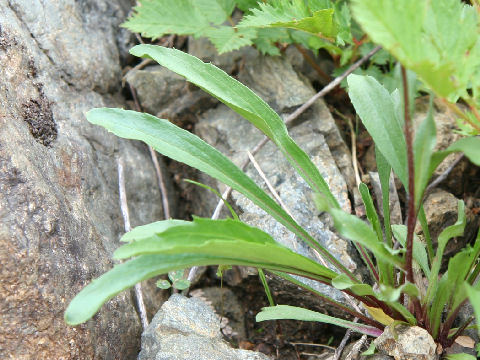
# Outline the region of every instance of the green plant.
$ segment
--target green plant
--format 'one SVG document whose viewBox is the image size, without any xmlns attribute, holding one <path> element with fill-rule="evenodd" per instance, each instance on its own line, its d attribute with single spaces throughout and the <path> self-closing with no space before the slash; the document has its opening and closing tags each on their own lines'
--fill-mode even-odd
<svg viewBox="0 0 480 360">
<path fill-rule="evenodd" d="M 168 289 L 172 287 L 175 289 L 179 290 L 183 290 L 187 289 L 190 285 L 190 281 L 184 278 L 184 271 L 182 270 L 175 270 L 177 271 L 172 271 L 168 272 L 168 279 L 170 280 L 162 279 L 157 281 L 156 284 L 158 288 L 164 289 Z"/>
<path fill-rule="evenodd" d="M 333 58 L 338 67 L 335 73 L 342 72 L 360 57 L 371 51 L 374 47 L 360 27 L 352 19 L 347 0 L 271 0 L 267 1 L 257 0 L 141 0 L 131 16 L 122 26 L 147 38 L 157 39 L 167 34 L 190 35 L 196 38 L 208 38 L 220 54 L 235 50 L 245 46 L 255 46 L 261 53 L 271 55 L 280 55 L 288 44 L 294 44 L 308 62 L 312 64 L 323 78 L 329 79 L 329 74 L 325 74 L 305 51 L 305 47 L 317 54 L 320 49 L 327 51 Z M 380 50 L 365 69 L 357 69 L 355 73 L 372 75 L 383 82 L 392 83 L 392 74 L 385 69 L 393 70 L 394 60 L 385 50 Z"/>
<path fill-rule="evenodd" d="M 446 273 L 440 274 L 443 252 L 450 239 L 462 235 L 465 225 L 464 203 L 459 201 L 457 222 L 443 230 L 437 239 L 430 239 L 422 203 L 425 189 L 435 169 L 448 154 L 462 151 L 475 165 L 480 165 L 480 138 L 473 136 L 462 138 L 443 151 L 434 152 L 436 133 L 431 104 L 429 113 L 414 133 L 412 122 L 414 95 L 412 80 L 417 75 L 423 87 L 439 97 L 472 127 L 479 107 L 480 57 L 469 58 L 480 51 L 479 18 L 477 10 L 456 0 L 417 1 L 411 0 L 353 0 L 352 5 L 354 16 L 372 39 L 391 51 L 401 64 L 399 90 L 390 92 L 371 76 L 350 75 L 348 79 L 349 94 L 356 111 L 375 142 L 378 170 L 382 187 L 383 227 L 367 187 L 361 183 L 359 190 L 365 205 L 369 224 L 342 210 L 318 170 L 308 157 L 290 137 L 282 120 L 268 105 L 250 90 L 217 68 L 181 51 L 150 45 L 139 45 L 130 50 L 133 55 L 151 58 L 211 94 L 252 123 L 277 145 L 285 157 L 314 191 L 317 208 L 330 214 L 340 235 L 352 241 L 363 258 L 377 287 L 360 281 L 246 175 L 221 153 L 194 135 L 152 115 L 119 109 L 95 109 L 87 112 L 87 119 L 124 138 L 144 141 L 162 154 L 201 170 L 243 194 L 317 251 L 335 270 L 325 267 L 278 244 L 271 236 L 236 219 L 214 220 L 194 217 L 194 221 L 166 220 L 135 228 L 122 237 L 124 244 L 114 254 L 115 259 L 128 259 L 88 285 L 70 303 L 64 318 L 70 325 L 87 321 L 109 299 L 142 280 L 195 265 L 235 265 L 256 267 L 271 272 L 312 292 L 330 304 L 360 319 L 360 324 L 292 306 L 281 305 L 268 307 L 257 315 L 257 320 L 290 319 L 325 322 L 349 328 L 364 334 L 379 337 L 385 326 L 397 321 L 424 327 L 443 348 L 448 347 L 472 323 L 473 317 L 456 328 L 451 328 L 462 306 L 470 301 L 480 320 L 480 232 L 472 248 L 468 246 L 450 259 Z M 389 203 L 389 179 L 392 169 L 407 190 L 407 225 L 390 224 Z M 290 275 L 307 277 L 340 290 L 362 303 L 372 317 L 367 316 L 312 289 Z M 413 235 L 417 215 L 426 235 L 424 241 Z M 449 32 L 462 30 L 454 42 L 445 32 L 445 26 Z M 456 102 L 461 97 L 468 106 L 463 110 Z M 472 33 L 477 35 L 474 42 L 469 38 Z M 432 40 L 435 46 L 425 46 Z"/>
</svg>

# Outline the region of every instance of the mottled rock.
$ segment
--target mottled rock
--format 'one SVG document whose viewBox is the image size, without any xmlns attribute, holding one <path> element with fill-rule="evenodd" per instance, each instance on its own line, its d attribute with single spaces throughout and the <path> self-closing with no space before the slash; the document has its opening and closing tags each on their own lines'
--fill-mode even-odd
<svg viewBox="0 0 480 360">
<path fill-rule="evenodd" d="M 374 341 L 376 348 L 381 352 L 393 356 L 395 360 L 433 360 L 437 359 L 436 350 L 437 347 L 432 337 L 425 329 L 416 326 L 396 325 L 394 332 L 391 327 L 386 327 L 382 335 L 381 335 L 376 339 Z"/>
<path fill-rule="evenodd" d="M 221 318 L 220 328 L 223 335 L 230 339 L 245 339 L 246 335 L 244 316 L 244 310 L 237 297 L 233 291 L 225 287 L 209 287 L 193 290 L 188 294 L 192 297 L 197 297 L 206 303 L 211 306 L 212 310 Z"/>
<path fill-rule="evenodd" d="M 424 205 L 425 212 L 429 225 L 430 234 L 435 243 L 442 230 L 458 221 L 458 199 L 450 193 L 440 189 L 436 189 L 425 198 Z M 479 218 L 473 214 L 467 207 L 466 210 L 466 217 L 467 223 L 463 237 L 455 237 L 449 241 L 445 250 L 445 258 L 453 255 L 461 249 L 468 243 L 475 238 L 478 230 Z M 421 227 L 418 222 L 416 229 L 417 233 L 422 233 Z"/>
<path fill-rule="evenodd" d="M 64 324 L 63 313 L 70 300 L 90 281 L 112 267 L 111 256 L 124 229 L 119 206 L 116 157 L 121 156 L 125 164 L 128 181 L 126 185 L 133 226 L 160 219 L 162 211 L 154 170 L 144 145 L 123 141 L 86 121 L 84 113 L 94 107 L 122 105 L 122 99 L 114 94 L 120 87 L 120 67 L 115 35 L 117 27 L 127 14 L 129 1 L 117 0 L 46 0 L 42 1 L 0 0 L 0 171 L 0 309 L 2 320 L 0 328 L 0 358 L 31 359 L 102 359 L 131 358 L 138 353 L 141 328 L 130 293 L 126 292 L 111 300 L 92 321 L 74 328 Z"/>
<path fill-rule="evenodd" d="M 164 303 L 142 336 L 142 349 L 137 360 L 237 360 L 249 359 L 254 360 L 268 360 L 267 355 L 250 351 L 231 348 L 222 338 L 220 331 L 220 320 L 210 307 L 204 302 L 198 298 L 188 298 L 175 293 L 168 301 Z"/>
<path fill-rule="evenodd" d="M 189 83 L 182 77 L 163 67 L 157 65 L 155 66 L 150 66 L 142 70 L 132 70 L 127 74 L 126 79 L 136 90 L 144 111 L 151 113 L 161 118 L 165 118 L 178 123 L 195 123 L 197 114 L 208 108 L 218 104 L 218 101 L 210 95 Z"/>
</svg>

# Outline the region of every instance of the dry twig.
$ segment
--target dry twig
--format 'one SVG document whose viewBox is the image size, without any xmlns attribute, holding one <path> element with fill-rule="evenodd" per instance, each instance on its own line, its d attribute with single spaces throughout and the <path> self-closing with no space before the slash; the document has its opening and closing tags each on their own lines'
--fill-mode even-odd
<svg viewBox="0 0 480 360">
<path fill-rule="evenodd" d="M 124 226 L 125 232 L 130 232 L 131 228 L 128 207 L 125 186 L 125 180 L 122 161 L 119 158 L 117 162 L 118 168 L 119 194 L 121 210 L 124 221 Z M 142 326 L 144 330 L 148 327 L 148 322 L 145 304 L 144 303 L 141 285 L 141 283 L 137 283 L 135 286 L 135 293 L 137 302 L 138 310 L 140 315 Z"/>
</svg>

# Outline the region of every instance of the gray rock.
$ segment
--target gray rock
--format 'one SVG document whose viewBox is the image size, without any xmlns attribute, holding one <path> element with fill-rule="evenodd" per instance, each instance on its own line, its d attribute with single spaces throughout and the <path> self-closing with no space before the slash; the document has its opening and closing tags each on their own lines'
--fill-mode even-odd
<svg viewBox="0 0 480 360">
<path fill-rule="evenodd" d="M 394 357 L 395 360 L 434 360 L 437 358 L 436 351 L 437 346 L 429 333 L 424 329 L 417 326 L 396 325 L 393 332 L 391 327 L 386 327 L 382 335 L 375 339 L 374 342 L 377 349 L 383 353 Z"/>
<path fill-rule="evenodd" d="M 206 303 L 211 306 L 212 310 L 221 318 L 221 331 L 224 336 L 230 339 L 245 339 L 246 337 L 244 316 L 245 311 L 239 301 L 234 292 L 228 288 L 224 287 L 208 287 L 194 290 L 188 294 L 192 297 L 197 297 Z"/>
<path fill-rule="evenodd" d="M 279 151 L 272 143 L 268 143 L 255 157 L 267 177 L 297 221 L 316 237 L 320 243 L 330 251 L 350 269 L 355 270 L 357 266 L 349 251 L 347 242 L 339 238 L 330 230 L 328 222 L 320 220 L 312 200 L 312 192 Z M 344 210 L 350 211 L 350 205 L 346 183 L 329 148 L 328 137 L 338 150 L 344 146 L 334 121 L 324 103 L 319 100 L 300 120 L 290 131 L 291 136 L 303 148 L 320 170 Z M 245 68 L 239 75 L 240 80 L 251 88 L 271 105 L 278 113 L 289 113 L 313 95 L 313 90 L 301 80 L 293 70 L 290 64 L 280 58 L 259 58 L 257 63 Z M 239 164 L 246 158 L 245 152 L 252 149 L 264 136 L 248 122 L 225 106 L 221 105 L 202 114 L 195 131 L 201 137 Z M 240 194 L 233 192 L 232 197 L 233 205 L 239 210 L 241 219 L 251 225 L 259 227 L 270 234 L 279 242 L 297 252 L 319 261 L 318 256 L 306 245 L 268 215 Z M 209 216 L 217 201 L 214 197 L 202 198 L 203 205 L 202 215 Z M 344 299 L 339 292 L 313 282 L 307 281 L 312 286 L 323 291 L 338 300 Z M 245 171 L 266 190 L 265 184 L 251 163 Z M 345 168 L 349 168 L 348 152 L 344 152 L 339 161 Z M 201 182 L 210 182 L 206 176 L 201 176 Z"/>
<path fill-rule="evenodd" d="M 3 322 L 0 331 L 0 358 L 77 359 L 100 359 L 131 358 L 137 355 L 141 328 L 130 293 L 126 292 L 111 300 L 92 321 L 74 328 L 64 324 L 63 313 L 70 300 L 90 281 L 112 267 L 111 254 L 118 246 L 118 238 L 123 232 L 123 223 L 119 207 L 116 158 L 121 156 L 126 166 L 127 190 L 133 227 L 161 218 L 162 210 L 153 167 L 144 145 L 122 141 L 86 121 L 84 113 L 94 107 L 120 106 L 123 100 L 112 93 L 120 88 L 120 67 L 115 35 L 117 27 L 126 15 L 129 1 L 119 0 L 46 0 L 42 1 L 0 0 L 0 181 L 0 305 Z M 144 295 L 156 306 L 160 306 L 150 292 Z"/>
<path fill-rule="evenodd" d="M 450 193 L 440 189 L 436 189 L 425 198 L 424 206 L 426 217 L 428 221 L 430 234 L 435 243 L 442 230 L 455 223 L 458 218 L 458 199 Z M 472 213 L 470 209 L 466 208 L 466 219 L 467 223 L 464 232 L 464 236 L 454 238 L 449 241 L 445 250 L 445 260 L 457 253 L 461 249 L 465 247 L 468 243 L 475 238 L 478 230 L 479 218 Z M 420 224 L 417 224 L 416 231 L 421 234 L 422 232 Z"/>
<path fill-rule="evenodd" d="M 207 108 L 218 104 L 218 101 L 210 95 L 196 87 L 186 82 L 184 78 L 163 67 L 157 65 L 155 66 L 150 66 L 142 70 L 132 70 L 127 73 L 126 79 L 136 90 L 144 111 L 154 114 L 161 118 L 166 118 L 177 123 L 194 122 L 198 113 L 203 111 Z"/>
<path fill-rule="evenodd" d="M 168 301 L 164 303 L 142 336 L 142 349 L 137 360 L 241 360 L 246 359 L 256 360 L 269 359 L 266 355 L 250 351 L 231 348 L 222 338 L 219 319 L 208 305 L 198 298 L 188 298 L 175 293 Z"/>
</svg>

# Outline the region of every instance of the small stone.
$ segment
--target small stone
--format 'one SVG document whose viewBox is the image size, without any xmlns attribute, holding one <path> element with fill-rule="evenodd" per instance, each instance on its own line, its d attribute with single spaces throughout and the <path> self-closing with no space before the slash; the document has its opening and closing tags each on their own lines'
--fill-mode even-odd
<svg viewBox="0 0 480 360">
<path fill-rule="evenodd" d="M 222 338 L 219 319 L 210 306 L 199 298 L 187 298 L 179 294 L 174 294 L 161 308 L 142 335 L 142 349 L 137 360 L 229 360 L 233 359 L 240 360 L 268 360 L 267 355 L 251 351 L 231 348 Z"/>
<path fill-rule="evenodd" d="M 395 360 L 433 360 L 437 358 L 436 353 L 436 349 L 437 347 L 432 337 L 425 329 L 416 326 L 396 325 L 393 332 L 391 327 L 386 327 L 383 334 L 376 339 L 374 341 L 376 348 L 383 353 L 393 356 Z"/>
</svg>

